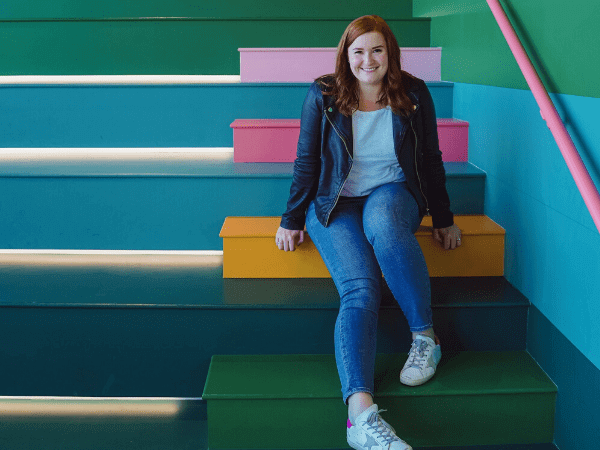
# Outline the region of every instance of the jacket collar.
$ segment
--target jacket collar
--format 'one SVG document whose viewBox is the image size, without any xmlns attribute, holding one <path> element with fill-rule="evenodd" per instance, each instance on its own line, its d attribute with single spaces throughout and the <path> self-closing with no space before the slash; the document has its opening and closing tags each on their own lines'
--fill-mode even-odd
<svg viewBox="0 0 600 450">
<path fill-rule="evenodd" d="M 335 106 L 335 98 L 331 96 L 323 96 L 323 103 L 324 113 L 333 126 L 336 132 L 340 134 L 347 147 L 350 156 L 353 157 L 353 144 L 352 121 L 352 117 L 343 115 Z M 407 91 L 407 94 L 415 106 L 414 110 L 408 118 L 392 114 L 392 118 L 394 139 L 394 144 L 396 149 L 400 149 L 406 133 L 407 126 L 419 109 L 420 105 L 416 93 L 418 87 L 414 85 Z"/>
</svg>

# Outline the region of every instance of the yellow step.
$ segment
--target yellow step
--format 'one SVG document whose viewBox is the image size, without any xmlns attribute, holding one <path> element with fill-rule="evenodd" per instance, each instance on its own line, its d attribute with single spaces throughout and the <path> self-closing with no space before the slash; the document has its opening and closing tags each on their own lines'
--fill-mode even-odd
<svg viewBox="0 0 600 450">
<path fill-rule="evenodd" d="M 330 275 L 308 233 L 305 232 L 305 241 L 293 252 L 280 251 L 275 244 L 275 236 L 280 223 L 280 217 L 227 217 L 219 234 L 223 239 L 223 278 L 328 278 Z M 455 222 L 462 230 L 463 238 L 461 247 L 454 250 L 445 250 L 433 239 L 431 217 L 425 217 L 416 235 L 425 256 L 430 275 L 434 277 L 481 276 L 502 276 L 504 265 L 504 240 L 505 230 L 488 217 L 480 214 L 470 216 L 455 216 Z"/>
</svg>

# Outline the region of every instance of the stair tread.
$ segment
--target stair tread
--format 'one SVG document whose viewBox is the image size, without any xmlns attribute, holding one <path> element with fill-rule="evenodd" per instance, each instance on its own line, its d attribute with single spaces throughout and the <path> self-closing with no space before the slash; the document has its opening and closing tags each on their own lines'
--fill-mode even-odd
<svg viewBox="0 0 600 450">
<path fill-rule="evenodd" d="M 60 260 L 40 262 L 34 265 L 24 265 L 8 261 L 0 262 L 0 306 L 30 305 L 39 307 L 69 305 L 97 307 L 125 306 L 140 307 L 233 308 L 277 308 L 292 309 L 339 308 L 339 295 L 331 278 L 224 279 L 222 263 L 211 263 L 213 256 L 197 257 L 197 264 L 169 265 L 158 260 L 158 264 L 146 266 L 119 265 L 79 265 L 72 262 L 68 265 L 60 264 Z M 529 306 L 529 300 L 503 277 L 431 277 L 432 307 L 456 307 Z M 382 293 L 382 308 L 400 308 L 384 282 Z"/>
<path fill-rule="evenodd" d="M 434 378 L 424 385 L 415 388 L 402 385 L 397 377 L 406 359 L 406 355 L 394 354 L 390 355 L 378 354 L 375 367 L 376 393 L 377 397 L 413 397 L 486 394 L 531 393 L 556 393 L 556 387 L 526 351 L 486 352 L 467 352 L 445 352 Z M 202 399 L 209 400 L 242 398 L 253 399 L 322 398 L 336 398 L 340 396 L 340 387 L 334 355 L 215 355 L 212 359 Z"/>
<path fill-rule="evenodd" d="M 229 126 L 232 128 L 300 128 L 300 119 L 244 119 L 238 118 Z M 468 121 L 452 118 L 437 118 L 437 126 L 455 126 L 464 127 L 469 125 Z"/>
<path fill-rule="evenodd" d="M 197 154 L 192 159 L 188 153 L 172 154 L 161 157 L 150 157 L 142 154 L 125 157 L 114 157 L 92 158 L 86 153 L 66 159 L 62 156 L 42 158 L 28 161 L 23 159 L 2 161 L 0 168 L 0 177 L 22 176 L 27 177 L 45 177 L 49 176 L 64 177 L 110 177 L 114 176 L 129 177 L 171 177 L 206 178 L 292 178 L 294 162 L 282 163 L 235 163 L 233 153 L 220 153 Z M 485 177 L 485 172 L 468 162 L 444 162 L 446 177 Z M 221 151 L 220 147 L 214 150 Z"/>
<path fill-rule="evenodd" d="M 219 237 L 227 238 L 248 237 L 275 237 L 278 228 L 282 217 L 226 217 Z M 463 236 L 476 235 L 505 234 L 505 230 L 500 226 L 488 217 L 483 215 L 473 215 L 471 216 L 454 216 L 454 221 L 461 229 Z M 432 220 L 431 216 L 425 216 L 419 229 L 415 234 L 419 236 L 431 234 Z"/>
</svg>

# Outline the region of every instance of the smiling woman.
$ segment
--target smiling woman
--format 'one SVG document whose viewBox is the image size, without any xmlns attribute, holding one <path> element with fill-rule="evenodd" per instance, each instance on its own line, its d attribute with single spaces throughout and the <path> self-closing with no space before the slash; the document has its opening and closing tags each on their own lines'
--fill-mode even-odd
<svg viewBox="0 0 600 450">
<path fill-rule="evenodd" d="M 381 17 L 372 15 L 358 18 L 348 25 L 338 45 L 335 73 L 319 77 L 311 86 L 304 102 L 293 179 L 286 211 L 282 217 L 275 243 L 280 250 L 293 251 L 304 242 L 304 225 L 331 275 L 340 295 L 340 308 L 334 332 L 336 362 L 342 387 L 342 397 L 348 408 L 347 442 L 353 449 L 362 450 L 376 446 L 393 450 L 412 450 L 379 415 L 378 407 L 374 402 L 374 372 L 378 314 L 381 298 L 382 271 L 389 288 L 405 314 L 412 334 L 413 342 L 409 357 L 399 376 L 399 382 L 411 386 L 421 385 L 431 379 L 441 358 L 441 348 L 433 330 L 429 274 L 425 260 L 415 234 L 425 214 L 431 212 L 434 230 L 433 236 L 446 250 L 461 246 L 461 232 L 454 222 L 445 185 L 445 173 L 439 148 L 435 108 L 425 82 L 401 70 L 400 49 L 392 31 Z"/>
</svg>

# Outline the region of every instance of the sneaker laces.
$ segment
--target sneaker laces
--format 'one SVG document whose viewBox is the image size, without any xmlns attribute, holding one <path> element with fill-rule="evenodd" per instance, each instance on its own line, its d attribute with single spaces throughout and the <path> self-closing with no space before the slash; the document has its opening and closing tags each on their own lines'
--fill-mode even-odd
<svg viewBox="0 0 600 450">
<path fill-rule="evenodd" d="M 428 343 L 425 340 L 419 339 L 413 341 L 408 360 L 406 364 L 405 368 L 414 367 L 420 370 L 422 370 L 428 356 L 426 353 L 428 347 Z"/>
<path fill-rule="evenodd" d="M 396 436 L 394 430 L 379 416 L 379 412 L 388 411 L 383 409 L 376 412 L 372 412 L 369 416 L 366 421 L 369 430 L 370 430 L 374 433 L 376 438 L 381 439 L 386 444 L 390 444 L 397 441 L 404 442 L 400 438 Z"/>
</svg>

